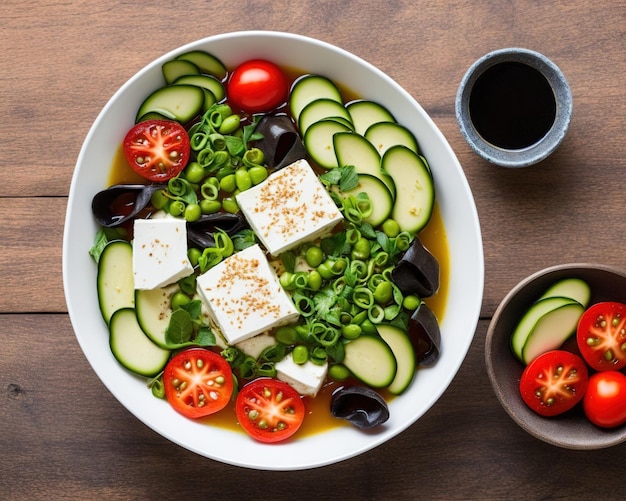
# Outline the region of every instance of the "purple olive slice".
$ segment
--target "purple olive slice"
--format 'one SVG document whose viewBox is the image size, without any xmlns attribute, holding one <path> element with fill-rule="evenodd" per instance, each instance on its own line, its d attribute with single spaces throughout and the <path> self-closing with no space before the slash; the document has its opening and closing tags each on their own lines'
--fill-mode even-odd
<svg viewBox="0 0 626 501">
<path fill-rule="evenodd" d="M 441 336 L 438 321 L 433 312 L 422 302 L 418 308 L 411 316 L 408 323 L 408 334 L 415 348 L 417 363 L 424 366 L 431 366 L 438 360 L 441 347 Z"/>
<path fill-rule="evenodd" d="M 392 272 L 392 279 L 404 295 L 414 294 L 420 297 L 428 297 L 434 294 L 439 288 L 439 264 L 437 260 L 423 245 L 416 235 L 411 245 L 402 258 L 394 268 Z"/>
<path fill-rule="evenodd" d="M 153 184 L 151 185 L 114 185 L 105 190 L 101 191 L 94 196 L 92 200 L 92 212 L 97 222 L 104 227 L 116 227 L 133 218 L 149 205 L 154 192 L 164 188 L 164 185 Z"/>
<path fill-rule="evenodd" d="M 348 386 L 336 389 L 333 393 L 331 399 L 331 413 L 334 417 L 344 419 L 360 429 L 370 429 L 386 422 L 389 417 L 389 410 L 386 402 L 378 393 L 370 388 L 362 386 Z"/>
<path fill-rule="evenodd" d="M 276 170 L 286 166 L 306 156 L 306 151 L 299 135 L 293 123 L 289 117 L 285 115 L 266 115 L 258 124 L 256 131 L 263 135 L 263 139 L 256 142 L 255 146 L 262 150 L 265 155 L 266 161 L 269 167 Z"/>
</svg>

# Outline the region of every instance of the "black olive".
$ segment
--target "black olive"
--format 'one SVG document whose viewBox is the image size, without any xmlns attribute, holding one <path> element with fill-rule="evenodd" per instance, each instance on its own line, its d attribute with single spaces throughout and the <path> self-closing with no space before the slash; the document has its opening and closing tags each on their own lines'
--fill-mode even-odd
<svg viewBox="0 0 626 501">
<path fill-rule="evenodd" d="M 437 260 L 422 244 L 418 237 L 415 237 L 411 246 L 392 271 L 392 280 L 405 295 L 414 294 L 420 297 L 428 297 L 435 293 L 439 287 L 439 264 Z"/>
<path fill-rule="evenodd" d="M 331 399 L 331 413 L 334 417 L 346 420 L 355 426 L 362 429 L 369 429 L 380 425 L 386 422 L 389 417 L 389 409 L 384 399 L 375 391 L 370 388 L 361 386 L 348 386 L 336 389 L 333 393 Z"/>
</svg>

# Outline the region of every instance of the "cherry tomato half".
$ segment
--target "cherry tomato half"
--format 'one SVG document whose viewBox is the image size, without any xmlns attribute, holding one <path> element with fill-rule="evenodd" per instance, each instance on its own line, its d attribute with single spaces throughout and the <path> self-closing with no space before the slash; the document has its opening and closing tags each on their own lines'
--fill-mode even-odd
<svg viewBox="0 0 626 501">
<path fill-rule="evenodd" d="M 563 413 L 575 406 L 583 397 L 587 389 L 588 381 L 588 370 L 582 359 L 573 353 L 561 350 L 553 350 L 540 355 L 527 366 L 522 374 L 520 381 L 520 393 L 525 403 L 538 414 L 544 416 L 553 416 Z"/>
<path fill-rule="evenodd" d="M 580 352 L 591 368 L 598 370 L 618 370 L 626 366 L 626 305 L 618 302 L 602 302 L 589 307 L 584 313 L 579 321 L 577 332 L 577 341 Z"/>
<path fill-rule="evenodd" d="M 229 79 L 227 86 L 227 101 L 235 108 L 249 113 L 268 112 L 273 110 L 286 101 L 288 93 L 288 84 L 286 76 L 276 64 L 265 60 L 255 59 L 243 63 L 235 69 Z"/>
<path fill-rule="evenodd" d="M 240 389 L 236 403 L 236 415 L 241 426 L 251 437 L 261 442 L 270 443 L 281 441 L 293 435 L 300 427 L 304 419 L 305 409 L 301 396 L 293 388 L 283 381 L 270 378 L 261 378 L 248 383 Z"/>
<path fill-rule="evenodd" d="M 164 371 L 163 380 L 166 398 L 175 410 L 189 418 L 198 418 L 212 414 L 224 408 L 228 403 L 233 392 L 233 380 L 231 368 L 226 360 L 218 354 L 203 348 L 191 348 L 178 353 L 167 364 Z"/>
<path fill-rule="evenodd" d="M 123 143 L 123 148 L 126 159 L 134 171 L 146 179 L 156 182 L 164 182 L 178 175 L 188 163 L 190 155 L 190 139 L 184 127 L 179 122 L 164 120 L 149 120 L 137 123 L 127 134 Z"/>
<path fill-rule="evenodd" d="M 622 373 L 618 371 L 602 371 L 594 374 L 590 377 L 588 388 L 583 401 L 583 407 L 585 414 L 589 420 L 597 426 L 609 428 L 618 426 L 626 422 L 626 376 Z"/>
</svg>

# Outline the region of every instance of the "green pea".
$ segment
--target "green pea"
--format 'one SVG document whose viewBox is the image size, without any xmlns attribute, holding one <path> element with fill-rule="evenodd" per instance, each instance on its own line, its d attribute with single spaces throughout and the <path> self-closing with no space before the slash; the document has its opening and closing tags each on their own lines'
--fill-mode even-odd
<svg viewBox="0 0 626 501">
<path fill-rule="evenodd" d="M 183 214 L 185 210 L 185 205 L 182 201 L 176 200 L 177 201 L 172 201 L 170 205 L 169 206 L 169 213 L 174 216 L 179 216 Z"/>
<path fill-rule="evenodd" d="M 221 209 L 221 203 L 217 200 L 212 200 L 204 199 L 199 202 L 199 204 L 202 214 L 213 214 L 217 212 Z"/>
<path fill-rule="evenodd" d="M 393 219 L 388 219 L 383 223 L 382 228 L 383 232 L 389 237 L 391 238 L 395 237 L 401 232 L 399 224 Z"/>
<path fill-rule="evenodd" d="M 352 321 L 352 323 L 359 325 L 365 320 L 368 318 L 367 311 L 365 310 L 361 310 L 353 316 Z"/>
<path fill-rule="evenodd" d="M 165 190 L 157 190 L 152 194 L 151 199 L 151 204 L 157 209 L 164 209 L 170 201 L 170 198 L 165 194 Z"/>
<path fill-rule="evenodd" d="M 202 214 L 200 204 L 190 204 L 185 207 L 184 214 L 185 220 L 189 222 L 193 222 L 199 220 Z"/>
<path fill-rule="evenodd" d="M 370 334 L 375 334 L 377 331 L 375 325 L 369 319 L 365 319 L 360 325 L 361 328 L 363 333 Z"/>
<path fill-rule="evenodd" d="M 244 191 L 248 189 L 252 186 L 252 181 L 250 175 L 245 167 L 237 169 L 235 173 L 235 178 L 236 186 L 240 191 Z"/>
<path fill-rule="evenodd" d="M 221 178 L 220 183 L 220 187 L 223 191 L 231 193 L 237 188 L 236 178 L 235 174 L 229 174 Z"/>
<path fill-rule="evenodd" d="M 298 345 L 293 348 L 292 357 L 295 364 L 301 365 L 307 362 L 309 357 L 308 351 L 306 347 L 302 345 Z"/>
<path fill-rule="evenodd" d="M 361 335 L 362 331 L 361 325 L 353 324 L 349 324 L 341 327 L 342 336 L 349 340 L 355 339 Z"/>
<path fill-rule="evenodd" d="M 332 270 L 332 268 L 331 264 L 327 262 L 322 262 L 317 268 L 317 270 L 323 279 L 328 280 L 334 277 L 335 275 Z"/>
<path fill-rule="evenodd" d="M 349 378 L 351 374 L 348 368 L 341 364 L 334 364 L 329 367 L 329 371 L 328 373 L 331 379 L 339 381 L 342 381 Z"/>
<path fill-rule="evenodd" d="M 290 272 L 286 271 L 281 274 L 279 278 L 279 282 L 283 289 L 287 290 L 294 289 L 295 287 L 295 275 Z"/>
<path fill-rule="evenodd" d="M 374 300 L 379 304 L 386 304 L 392 299 L 393 295 L 393 288 L 390 282 L 384 281 L 379 283 L 376 287 L 374 291 Z"/>
<path fill-rule="evenodd" d="M 420 305 L 421 301 L 419 297 L 414 295 L 408 295 L 404 297 L 402 305 L 405 309 L 412 311 L 417 309 Z"/>
<path fill-rule="evenodd" d="M 184 171 L 184 175 L 185 179 L 191 183 L 200 183 L 204 177 L 205 173 L 203 167 L 197 162 L 190 162 L 187 166 Z"/>
<path fill-rule="evenodd" d="M 305 252 L 305 259 L 308 265 L 316 269 L 323 261 L 324 257 L 323 251 L 317 246 L 310 246 Z"/>
<path fill-rule="evenodd" d="M 177 309 L 184 305 L 188 304 L 190 301 L 189 297 L 185 295 L 185 294 L 179 291 L 172 296 L 170 304 L 172 309 L 173 310 Z"/>
<path fill-rule="evenodd" d="M 187 255 L 190 262 L 194 268 L 198 263 L 199 259 L 202 253 L 200 249 L 193 247 L 188 249 Z"/>
<path fill-rule="evenodd" d="M 351 255 L 352 259 L 366 260 L 369 258 L 371 249 L 370 243 L 368 239 L 364 237 L 360 237 L 355 243 L 352 249 Z"/>
<path fill-rule="evenodd" d="M 268 172 L 266 168 L 262 166 L 254 166 L 247 170 L 249 174 L 253 185 L 258 185 L 268 177 Z"/>
<path fill-rule="evenodd" d="M 295 343 L 298 337 L 296 329 L 290 326 L 284 326 L 277 328 L 274 334 L 276 340 L 280 343 L 287 345 L 291 345 Z"/>
<path fill-rule="evenodd" d="M 311 270 L 308 274 L 308 281 L 307 279 L 308 287 L 312 290 L 317 291 L 321 288 L 323 280 L 320 274 L 317 270 Z"/>
<path fill-rule="evenodd" d="M 235 199 L 231 197 L 223 199 L 222 204 L 222 208 L 227 212 L 235 214 L 235 213 L 239 212 L 239 207 Z"/>
<path fill-rule="evenodd" d="M 239 115 L 234 114 L 225 118 L 222 122 L 219 127 L 219 132 L 222 134 L 232 134 L 238 129 L 240 125 L 241 119 Z"/>
</svg>

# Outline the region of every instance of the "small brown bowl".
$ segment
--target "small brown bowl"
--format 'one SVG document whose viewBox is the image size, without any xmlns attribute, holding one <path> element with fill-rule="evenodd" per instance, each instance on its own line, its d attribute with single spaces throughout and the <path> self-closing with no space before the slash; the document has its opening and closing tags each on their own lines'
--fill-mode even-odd
<svg viewBox="0 0 626 501">
<path fill-rule="evenodd" d="M 498 307 L 488 329 L 485 345 L 485 355 L 487 371 L 496 396 L 505 410 L 519 426 L 533 436 L 550 444 L 564 448 L 586 450 L 606 448 L 626 441 L 626 425 L 611 429 L 602 429 L 589 422 L 584 415 L 581 404 L 559 416 L 547 418 L 540 416 L 527 407 L 520 395 L 518 385 L 524 366 L 514 355 L 510 347 L 510 337 L 515 327 L 531 304 L 541 296 L 552 284 L 561 279 L 575 277 L 586 281 L 591 289 L 590 305 L 602 301 L 616 301 L 626 303 L 626 273 L 607 266 L 592 264 L 565 264 L 547 268 L 532 275 L 523 280 L 506 295 Z"/>
</svg>

